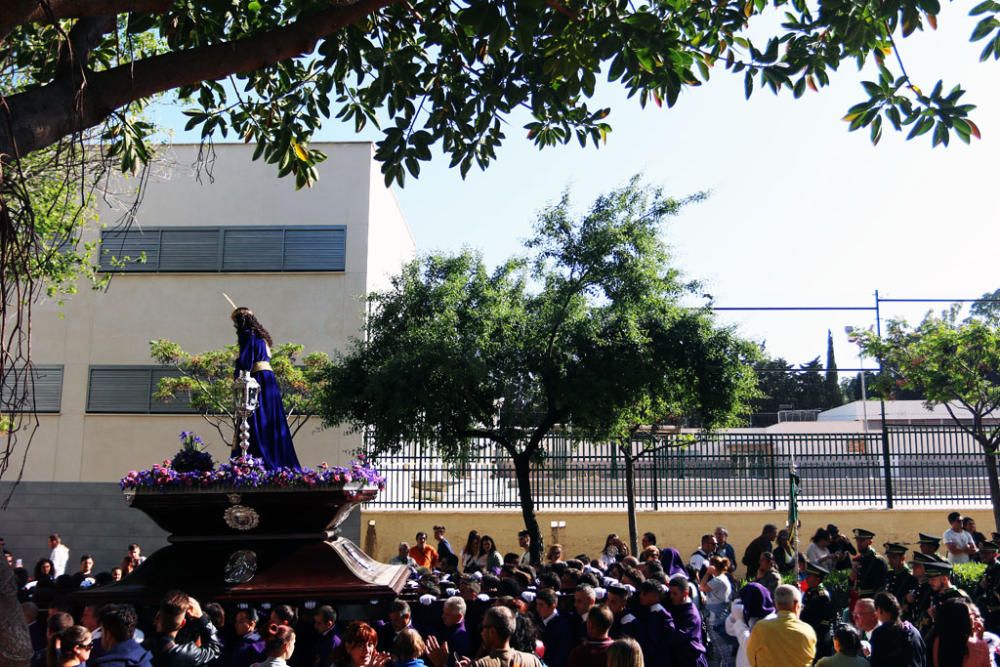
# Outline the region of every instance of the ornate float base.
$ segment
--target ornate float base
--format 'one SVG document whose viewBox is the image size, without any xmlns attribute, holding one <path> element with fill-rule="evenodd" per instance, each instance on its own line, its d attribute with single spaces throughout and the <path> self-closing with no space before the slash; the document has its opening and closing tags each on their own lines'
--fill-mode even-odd
<svg viewBox="0 0 1000 667">
<path fill-rule="evenodd" d="M 410 572 L 406 566 L 381 564 L 368 556 L 356 544 L 338 535 L 337 528 L 357 503 L 374 498 L 376 489 L 255 489 L 249 490 L 219 489 L 204 490 L 152 489 L 126 492 L 127 501 L 172 533 L 168 539 L 171 544 L 155 552 L 124 580 L 116 584 L 89 589 L 78 594 L 86 603 L 121 602 L 156 604 L 168 590 L 179 589 L 203 601 L 236 602 L 308 602 L 368 605 L 393 599 L 404 585 Z M 354 617 L 367 616 L 360 608 Z"/>
</svg>

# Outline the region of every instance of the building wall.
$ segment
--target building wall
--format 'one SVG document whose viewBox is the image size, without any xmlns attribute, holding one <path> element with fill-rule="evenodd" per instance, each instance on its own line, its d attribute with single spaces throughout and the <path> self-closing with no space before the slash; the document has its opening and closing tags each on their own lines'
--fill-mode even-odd
<svg viewBox="0 0 1000 667">
<path fill-rule="evenodd" d="M 452 546 L 460 552 L 471 529 L 491 535 L 501 552 L 519 551 L 516 534 L 524 525 L 520 512 L 465 512 L 401 511 L 397 512 L 363 511 L 361 518 L 363 546 L 370 555 L 384 562 L 395 555 L 398 543 L 404 541 L 412 544 L 417 530 L 429 533 L 435 524 L 445 525 Z M 652 530 L 657 536 L 659 545 L 676 547 L 685 559 L 699 547 L 701 536 L 720 525 L 727 528 L 739 561 L 748 543 L 760 534 L 761 528 L 766 522 L 784 526 L 786 515 L 782 512 L 752 511 L 707 512 L 703 511 L 680 511 L 676 512 L 640 512 L 637 517 L 638 534 Z M 810 536 L 820 527 L 833 522 L 845 534 L 858 527 L 874 531 L 876 548 L 887 542 L 915 542 L 919 532 L 940 535 L 948 528 L 946 517 L 951 508 L 923 510 L 897 509 L 820 510 L 800 512 L 801 527 L 801 551 L 805 551 Z M 593 559 L 603 547 L 608 534 L 617 533 L 628 543 L 627 515 L 623 512 L 588 512 L 540 512 L 538 518 L 545 544 L 561 543 L 568 558 L 585 552 Z M 976 518 L 978 530 L 988 535 L 994 530 L 991 510 L 984 507 L 968 510 L 967 514 Z M 565 528 L 552 529 L 552 522 L 565 522 Z"/>
<path fill-rule="evenodd" d="M 217 461 L 228 455 L 228 446 L 199 415 L 86 414 L 89 366 L 94 365 L 150 365 L 149 342 L 161 338 L 171 339 L 193 354 L 236 343 L 224 291 L 238 303 L 252 308 L 277 341 L 304 344 L 304 353 L 322 351 L 332 355 L 363 332 L 365 313 L 364 296 L 370 284 L 382 284 L 415 254 L 413 239 L 391 191 L 385 187 L 374 161 L 370 142 L 319 144 L 330 158 L 318 166 L 319 181 L 313 188 L 295 191 L 293 179 L 278 179 L 274 166 L 251 160 L 253 145 L 216 144 L 211 176 L 194 168 L 199 146 L 181 144 L 161 151 L 131 230 L 156 227 L 345 225 L 347 229 L 345 272 L 255 273 L 116 273 L 106 291 L 93 291 L 85 283 L 61 305 L 47 299 L 33 309 L 33 358 L 36 364 L 63 364 L 64 370 L 61 413 L 41 417 L 11 509 L 0 514 L 0 535 L 43 543 L 48 532 L 74 533 L 72 508 L 76 504 L 84 514 L 104 510 L 109 496 L 119 496 L 116 482 L 127 470 L 148 467 L 174 454 L 181 430 L 193 430 L 207 440 Z M 296 448 L 304 465 L 344 463 L 361 444 L 360 435 L 321 428 L 314 418 L 296 436 Z M 136 180 L 116 177 L 100 201 L 99 226 L 113 229 L 134 198 Z M 162 533 L 133 510 L 105 516 L 116 524 L 114 539 L 132 534 L 155 540 Z M 101 531 L 76 532 L 73 538 L 82 549 L 99 550 Z M 91 227 L 85 240 L 100 239 L 100 227 Z M 59 512 L 43 513 L 46 503 Z"/>
</svg>

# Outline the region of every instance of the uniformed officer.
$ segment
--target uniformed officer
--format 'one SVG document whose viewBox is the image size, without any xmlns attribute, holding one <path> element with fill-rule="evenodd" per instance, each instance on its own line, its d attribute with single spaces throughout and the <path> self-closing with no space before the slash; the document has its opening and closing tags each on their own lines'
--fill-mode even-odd
<svg viewBox="0 0 1000 667">
<path fill-rule="evenodd" d="M 887 592 L 891 593 L 901 602 L 905 600 L 907 595 L 917 589 L 919 583 L 905 563 L 905 557 L 908 549 L 905 545 L 898 543 L 885 543 L 885 555 L 890 567 L 885 589 Z"/>
<path fill-rule="evenodd" d="M 949 599 L 960 597 L 971 603 L 971 599 L 965 591 L 954 586 L 950 578 L 953 568 L 952 564 L 946 560 L 942 559 L 925 564 L 924 568 L 931 591 L 931 607 L 930 614 L 933 620 L 937 608 L 941 603 Z"/>
<path fill-rule="evenodd" d="M 920 553 L 927 555 L 936 555 L 940 547 L 942 539 L 941 538 L 922 533 L 918 533 L 919 537 L 918 544 Z"/>
<path fill-rule="evenodd" d="M 805 581 L 807 588 L 804 594 L 800 619 L 814 629 L 817 638 L 816 651 L 817 658 L 833 655 L 833 643 L 832 630 L 835 617 L 835 611 L 830 593 L 823 585 L 824 578 L 829 574 L 829 570 L 813 563 L 807 563 Z"/>
<path fill-rule="evenodd" d="M 913 559 L 908 564 L 918 581 L 918 588 L 906 597 L 906 619 L 913 625 L 925 636 L 929 633 L 933 622 L 930 612 L 932 604 L 932 591 L 928 583 L 925 568 L 927 564 L 942 560 L 939 556 L 915 553 Z"/>
<path fill-rule="evenodd" d="M 980 558 L 987 566 L 984 574 L 979 583 L 974 599 L 984 617 L 986 628 L 989 632 L 997 633 L 1000 628 L 1000 560 L 998 560 L 998 551 L 1000 547 L 996 542 L 986 541 L 980 547 Z"/>
<path fill-rule="evenodd" d="M 859 553 L 854 559 L 852 575 L 856 592 L 859 598 L 870 598 L 885 588 L 889 570 L 888 562 L 872 548 L 871 543 L 876 534 L 865 529 L 855 528 L 853 532 Z"/>
</svg>

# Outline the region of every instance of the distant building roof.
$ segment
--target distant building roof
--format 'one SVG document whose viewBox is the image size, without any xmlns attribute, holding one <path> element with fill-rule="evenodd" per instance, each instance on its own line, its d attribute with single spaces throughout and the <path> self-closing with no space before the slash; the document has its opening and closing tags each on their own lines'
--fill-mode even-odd
<svg viewBox="0 0 1000 667">
<path fill-rule="evenodd" d="M 953 424 L 952 418 L 945 405 L 936 405 L 928 409 L 922 400 L 888 400 L 884 402 L 886 423 L 907 424 Z M 855 401 L 819 413 L 817 422 L 852 422 L 864 420 L 865 406 L 867 409 L 867 418 L 869 422 L 881 422 L 881 409 L 880 402 L 876 400 L 868 401 Z M 971 420 L 971 413 L 956 403 L 951 403 L 952 409 L 958 418 Z"/>
</svg>

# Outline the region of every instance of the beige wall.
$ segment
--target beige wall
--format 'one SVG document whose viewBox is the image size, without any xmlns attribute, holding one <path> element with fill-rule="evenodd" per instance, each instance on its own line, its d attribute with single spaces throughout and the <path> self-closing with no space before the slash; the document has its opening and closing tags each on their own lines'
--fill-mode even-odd
<svg viewBox="0 0 1000 667">
<path fill-rule="evenodd" d="M 38 481 L 114 481 L 131 468 L 146 467 L 173 454 L 180 430 L 194 430 L 214 444 L 211 450 L 218 459 L 227 451 L 213 429 L 197 415 L 89 415 L 85 413 L 89 365 L 109 364 L 150 365 L 149 341 L 160 338 L 171 339 L 193 354 L 236 342 L 222 291 L 254 309 L 276 340 L 303 343 L 306 352 L 323 351 L 333 355 L 362 331 L 365 312 L 364 297 L 374 267 L 381 282 L 415 253 L 412 237 L 391 191 L 374 178 L 371 143 L 317 144 L 330 158 L 318 166 L 320 181 L 311 189 L 295 191 L 292 179 L 278 179 L 275 166 L 251 161 L 252 145 L 216 145 L 213 183 L 203 172 L 200 184 L 194 176 L 198 146 L 180 145 L 163 150 L 146 190 L 135 226 L 347 225 L 346 271 L 342 273 L 294 273 L 116 274 L 106 292 L 95 292 L 84 285 L 61 306 L 45 301 L 34 309 L 33 358 L 37 364 L 64 364 L 62 414 L 43 417 L 27 463 L 24 479 Z M 318 419 L 301 429 L 295 443 L 304 465 L 341 462 L 361 444 L 360 437 L 331 430 L 317 431 Z M 120 179 L 111 186 L 117 191 L 101 209 L 100 223 L 105 227 L 113 227 L 135 183 Z M 89 229 L 88 238 L 99 239 L 99 229 Z"/>
<path fill-rule="evenodd" d="M 412 542 L 417 531 L 430 532 L 434 524 L 445 525 L 452 545 L 460 551 L 469 531 L 474 529 L 492 536 L 501 552 L 518 551 L 516 535 L 524 527 L 520 512 L 445 512 L 417 511 L 383 512 L 367 510 L 362 512 L 361 522 L 363 546 L 377 559 L 385 561 L 395 555 L 398 542 Z M 680 512 L 639 512 L 637 519 L 639 535 L 649 530 L 657 534 L 659 546 L 674 546 L 686 558 L 700 546 L 700 537 L 720 525 L 726 527 L 739 559 L 749 541 L 758 536 L 763 525 L 769 523 L 784 526 L 785 516 L 783 512 L 754 511 Z M 804 511 L 800 513 L 802 528 L 801 549 L 805 550 L 809 538 L 818 527 L 834 522 L 847 535 L 853 527 L 861 527 L 876 532 L 876 546 L 888 541 L 915 542 L 919 532 L 941 535 L 948 528 L 946 516 L 950 508 L 932 510 L 878 509 Z M 538 519 L 546 543 L 560 542 L 569 556 L 585 553 L 593 558 L 600 551 L 608 534 L 617 533 L 628 541 L 627 515 L 623 512 L 571 512 L 539 512 Z M 994 530 L 991 510 L 983 508 L 963 512 L 976 518 L 978 530 L 987 534 Z M 565 527 L 553 533 L 552 521 L 565 522 Z M 369 521 L 374 521 L 375 544 L 371 543 Z"/>
</svg>

